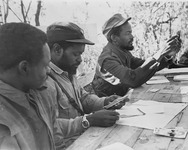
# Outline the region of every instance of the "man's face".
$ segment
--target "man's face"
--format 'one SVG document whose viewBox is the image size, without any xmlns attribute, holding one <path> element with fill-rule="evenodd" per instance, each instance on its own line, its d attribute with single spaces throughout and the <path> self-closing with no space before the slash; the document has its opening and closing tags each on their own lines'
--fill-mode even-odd
<svg viewBox="0 0 188 150">
<path fill-rule="evenodd" d="M 30 72 L 28 73 L 27 82 L 27 86 L 29 86 L 33 89 L 36 89 L 41 87 L 41 86 L 46 80 L 50 71 L 49 64 L 49 63 L 51 59 L 50 50 L 47 44 L 46 43 L 43 47 L 43 56 L 38 64 L 37 64 L 30 66 Z"/>
<path fill-rule="evenodd" d="M 76 74 L 76 71 L 78 67 L 82 61 L 82 57 L 81 56 L 85 49 L 85 44 L 73 44 L 73 45 L 69 47 L 63 51 L 63 54 L 61 58 L 58 63 L 58 67 L 65 71 L 66 71 L 70 74 Z"/>
<path fill-rule="evenodd" d="M 85 44 L 76 44 L 72 45 L 73 46 L 67 48 L 67 49 L 63 51 L 63 54 L 58 64 L 61 69 L 68 72 L 70 74 L 76 74 L 76 71 L 78 67 L 82 61 L 82 60 L 81 56 L 85 49 Z"/>
<path fill-rule="evenodd" d="M 132 50 L 134 49 L 133 42 L 133 38 L 131 25 L 129 23 L 125 23 L 127 24 L 122 25 L 120 35 L 116 37 L 118 45 L 121 49 Z"/>
</svg>

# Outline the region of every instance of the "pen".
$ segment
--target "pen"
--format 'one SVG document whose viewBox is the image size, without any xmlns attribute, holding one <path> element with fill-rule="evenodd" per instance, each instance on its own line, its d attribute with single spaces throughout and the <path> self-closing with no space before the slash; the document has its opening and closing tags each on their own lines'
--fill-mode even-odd
<svg viewBox="0 0 188 150">
<path fill-rule="evenodd" d="M 139 111 L 144 115 L 146 114 L 141 110 L 138 108 L 136 109 Z"/>
<path fill-rule="evenodd" d="M 178 119 L 177 123 L 180 123 L 181 119 L 183 115 L 183 112 L 181 112 L 178 117 Z"/>
</svg>

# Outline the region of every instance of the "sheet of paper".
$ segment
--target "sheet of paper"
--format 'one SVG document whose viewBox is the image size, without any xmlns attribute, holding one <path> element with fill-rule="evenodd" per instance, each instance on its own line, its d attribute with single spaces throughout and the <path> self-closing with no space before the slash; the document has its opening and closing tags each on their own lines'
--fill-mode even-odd
<svg viewBox="0 0 188 150">
<path fill-rule="evenodd" d="M 157 84 L 166 83 L 170 82 L 166 77 L 162 76 L 153 76 L 151 79 L 146 82 L 146 84 Z"/>
<path fill-rule="evenodd" d="M 185 75 L 175 75 L 173 78 L 174 81 L 188 81 L 188 74 L 183 74 Z"/>
<path fill-rule="evenodd" d="M 178 138 L 182 139 L 186 138 L 187 132 L 187 130 L 182 127 L 177 127 L 173 128 L 169 129 L 171 128 L 155 128 L 154 130 L 154 134 L 164 136 Z"/>
<path fill-rule="evenodd" d="M 157 127 L 164 128 L 173 118 L 187 106 L 187 104 L 181 103 L 166 103 L 151 101 L 145 101 L 141 100 L 137 102 L 132 104 L 132 107 L 140 108 L 141 109 L 146 113 L 145 115 L 132 117 L 126 118 L 120 118 L 116 123 L 121 125 L 125 125 L 138 127 L 142 128 L 153 129 Z M 155 106 L 161 109 L 161 110 L 154 109 Z M 144 110 L 144 106 L 150 109 L 146 110 Z M 161 112 L 161 113 L 158 112 L 162 111 Z M 162 112 L 163 111 L 165 112 Z"/>
<path fill-rule="evenodd" d="M 153 88 L 151 89 L 150 89 L 146 92 L 150 92 L 155 93 L 159 91 L 160 89 Z"/>
<path fill-rule="evenodd" d="M 101 148 L 97 149 L 98 150 L 134 150 L 132 148 L 122 143 L 118 142 L 111 144 L 107 146 L 105 146 Z"/>
<path fill-rule="evenodd" d="M 181 86 L 179 89 L 180 94 L 188 94 L 188 86 Z"/>
<path fill-rule="evenodd" d="M 115 110 L 120 114 L 120 118 L 124 118 L 128 117 L 137 116 L 143 115 L 144 114 L 135 107 L 129 106 L 125 106 L 121 109 Z"/>
<path fill-rule="evenodd" d="M 181 74 L 179 73 L 184 74 L 182 73 L 187 74 L 188 72 L 188 68 L 178 68 L 170 69 L 164 68 L 166 69 L 163 69 L 155 73 L 155 75 L 160 75 L 173 74 Z"/>
</svg>

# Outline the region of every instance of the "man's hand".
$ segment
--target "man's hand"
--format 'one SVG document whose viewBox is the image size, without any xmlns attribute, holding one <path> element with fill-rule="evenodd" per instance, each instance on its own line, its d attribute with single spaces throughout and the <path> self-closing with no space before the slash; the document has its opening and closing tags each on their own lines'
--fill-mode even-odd
<svg viewBox="0 0 188 150">
<path fill-rule="evenodd" d="M 182 41 L 181 41 L 179 33 L 178 35 L 174 36 L 167 41 L 166 46 L 163 52 L 162 53 L 163 56 L 171 57 L 175 57 L 175 56 L 179 51 L 180 50 Z"/>
<path fill-rule="evenodd" d="M 116 95 L 112 95 L 110 96 L 105 98 L 104 102 L 104 106 L 108 105 L 109 103 L 114 101 L 115 100 L 121 96 Z M 121 101 L 115 105 L 110 108 L 111 109 L 119 109 L 123 106 L 124 106 L 127 101 L 130 101 L 128 100 L 130 99 L 126 98 L 122 101 Z"/>
<path fill-rule="evenodd" d="M 163 57 L 166 57 L 167 59 L 171 59 L 175 57 L 176 55 L 180 50 L 182 41 L 181 40 L 179 36 L 180 35 L 176 35 L 174 36 L 167 41 L 163 49 L 159 50 L 153 57 L 159 62 L 161 61 Z"/>
<path fill-rule="evenodd" d="M 101 111 L 97 111 L 90 115 L 89 115 L 86 117 L 90 124 L 90 126 L 108 127 L 113 126 L 115 123 L 119 118 L 119 113 L 115 111 L 111 110 L 99 110 Z"/>
</svg>

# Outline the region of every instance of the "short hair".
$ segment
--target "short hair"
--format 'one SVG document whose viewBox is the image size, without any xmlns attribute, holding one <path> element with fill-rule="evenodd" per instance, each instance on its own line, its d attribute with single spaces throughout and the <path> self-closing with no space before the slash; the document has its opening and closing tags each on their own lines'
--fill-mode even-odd
<svg viewBox="0 0 188 150">
<path fill-rule="evenodd" d="M 45 33 L 41 30 L 31 25 L 24 23 L 7 23 L 0 26 L 0 69 L 5 71 L 14 67 L 24 60 L 28 61 L 29 63 L 36 64 L 40 61 L 43 56 L 43 52 L 42 50 L 45 43 L 47 43 L 47 38 Z"/>
<path fill-rule="evenodd" d="M 111 35 L 114 35 L 119 36 L 121 32 L 122 29 L 120 28 L 128 22 L 125 22 L 125 23 L 117 27 L 113 28 L 112 29 L 108 34 L 107 36 L 107 40 L 110 42 L 112 42 Z"/>
</svg>

